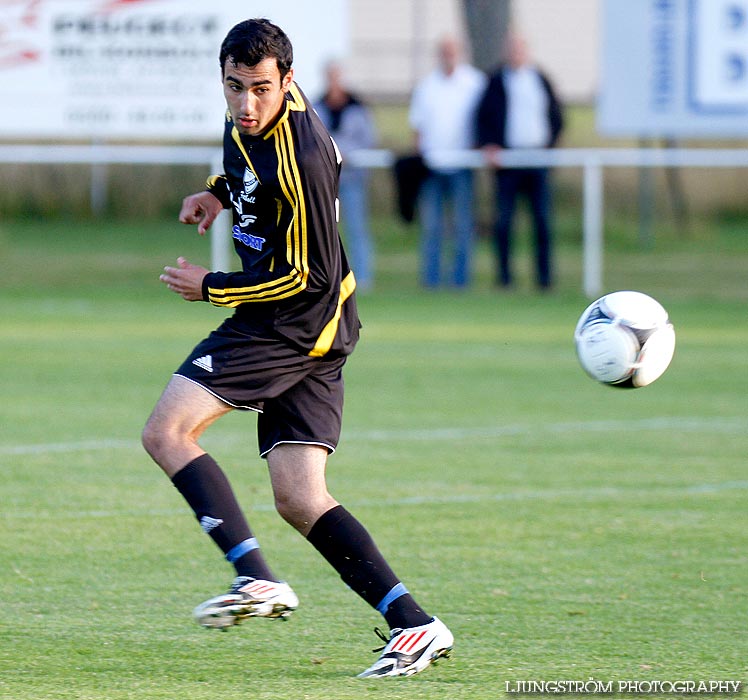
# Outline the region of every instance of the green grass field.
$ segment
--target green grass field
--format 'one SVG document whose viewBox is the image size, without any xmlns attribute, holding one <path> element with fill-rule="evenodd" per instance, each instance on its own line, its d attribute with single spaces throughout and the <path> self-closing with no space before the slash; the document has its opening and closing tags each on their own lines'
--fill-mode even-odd
<svg viewBox="0 0 748 700">
<path fill-rule="evenodd" d="M 748 680 L 748 537 L 746 456 L 748 452 L 748 242 L 742 225 L 726 225 L 689 240 L 665 237 L 649 252 L 614 236 L 606 256 L 606 289 L 633 288 L 652 294 L 669 309 L 679 338 L 673 365 L 653 387 L 629 392 L 600 387 L 582 373 L 574 354 L 571 333 L 587 301 L 579 291 L 579 245 L 567 239 L 558 250 L 559 291 L 537 296 L 526 283 L 509 296 L 492 290 L 486 244 L 479 249 L 477 282 L 469 292 L 423 293 L 413 280 L 415 234 L 380 220 L 378 289 L 359 300 L 364 326 L 360 345 L 348 363 L 346 416 L 341 447 L 328 463 L 331 491 L 363 520 L 415 597 L 452 627 L 456 640 L 453 658 L 411 679 L 364 682 L 353 677 L 373 661 L 381 619 L 342 584 L 311 547 L 274 514 L 264 463 L 256 456 L 253 415 L 234 413 L 208 431 L 204 443 L 232 478 L 271 564 L 298 592 L 302 605 L 287 623 L 256 620 L 223 634 L 201 629 L 189 619 L 193 606 L 227 586 L 232 573 L 169 483 L 138 445 L 140 429 L 169 375 L 196 341 L 219 323 L 223 311 L 173 297 L 156 281 L 161 267 L 183 254 L 206 264 L 208 243 L 171 222 L 24 222 L 2 224 L 0 461 L 3 477 L 0 499 L 0 697 L 16 700 L 237 699 L 493 699 L 506 696 L 506 684 L 524 680 Z"/>
</svg>

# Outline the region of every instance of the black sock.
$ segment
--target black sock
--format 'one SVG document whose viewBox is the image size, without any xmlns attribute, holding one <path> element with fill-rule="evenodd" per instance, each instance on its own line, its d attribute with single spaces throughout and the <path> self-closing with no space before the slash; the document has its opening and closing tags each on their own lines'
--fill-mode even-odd
<svg viewBox="0 0 748 700">
<path fill-rule="evenodd" d="M 361 523 L 342 506 L 336 506 L 322 515 L 313 526 L 307 537 L 309 541 L 335 569 L 348 586 L 374 608 L 383 614 L 391 628 L 405 628 L 419 626 L 430 622 L 432 618 L 419 607 L 396 576 Z"/>
<path fill-rule="evenodd" d="M 226 476 L 217 463 L 207 454 L 203 454 L 188 464 L 171 478 L 173 483 L 193 510 L 202 528 L 213 540 L 236 570 L 237 574 L 267 580 L 276 580 L 263 557 Z"/>
</svg>

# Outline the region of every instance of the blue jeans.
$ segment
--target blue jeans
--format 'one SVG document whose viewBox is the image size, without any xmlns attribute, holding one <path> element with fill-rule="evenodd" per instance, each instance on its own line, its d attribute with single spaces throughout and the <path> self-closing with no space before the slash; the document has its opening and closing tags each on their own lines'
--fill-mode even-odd
<svg viewBox="0 0 748 700">
<path fill-rule="evenodd" d="M 368 175 L 365 170 L 350 169 L 342 171 L 339 183 L 339 195 L 343 228 L 347 251 L 350 255 L 350 264 L 355 276 L 358 289 L 363 290 L 371 287 L 373 280 L 373 249 L 370 236 L 368 202 Z"/>
<path fill-rule="evenodd" d="M 473 199 L 473 173 L 469 169 L 450 172 L 432 172 L 423 183 L 420 195 L 420 212 L 422 227 L 421 256 L 421 281 L 425 287 L 436 287 L 444 281 L 459 287 L 465 286 L 470 282 L 472 253 L 474 234 Z M 451 269 L 442 270 L 442 255 L 445 244 L 450 246 L 452 255 Z"/>
</svg>

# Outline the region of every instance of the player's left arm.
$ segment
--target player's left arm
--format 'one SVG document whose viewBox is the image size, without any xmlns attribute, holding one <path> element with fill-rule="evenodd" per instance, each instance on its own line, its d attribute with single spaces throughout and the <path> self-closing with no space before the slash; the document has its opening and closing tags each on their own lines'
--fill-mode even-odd
<svg viewBox="0 0 748 700">
<path fill-rule="evenodd" d="M 160 277 L 160 281 L 166 284 L 167 288 L 179 295 L 184 299 L 188 301 L 203 301 L 203 281 L 209 270 L 200 266 L 190 263 L 183 257 L 179 257 L 177 261 L 178 267 L 174 267 L 166 266 Z"/>
</svg>

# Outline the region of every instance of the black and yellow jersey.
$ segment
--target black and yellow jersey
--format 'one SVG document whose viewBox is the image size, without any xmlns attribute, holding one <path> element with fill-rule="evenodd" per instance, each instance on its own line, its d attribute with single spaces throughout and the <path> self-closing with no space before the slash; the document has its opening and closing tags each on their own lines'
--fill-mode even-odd
<svg viewBox="0 0 748 700">
<path fill-rule="evenodd" d="M 273 331 L 305 353 L 314 356 L 351 353 L 358 338 L 359 324 L 354 295 L 355 282 L 340 241 L 337 225 L 337 194 L 340 158 L 334 143 L 298 86 L 292 82 L 283 109 L 274 123 L 260 136 L 240 135 L 228 114 L 224 134 L 224 174 L 208 178 L 208 190 L 233 212 L 232 232 L 235 249 L 242 262 L 242 271 L 209 273 L 203 281 L 203 298 L 216 306 L 235 308 L 238 317 L 269 319 Z"/>
</svg>

